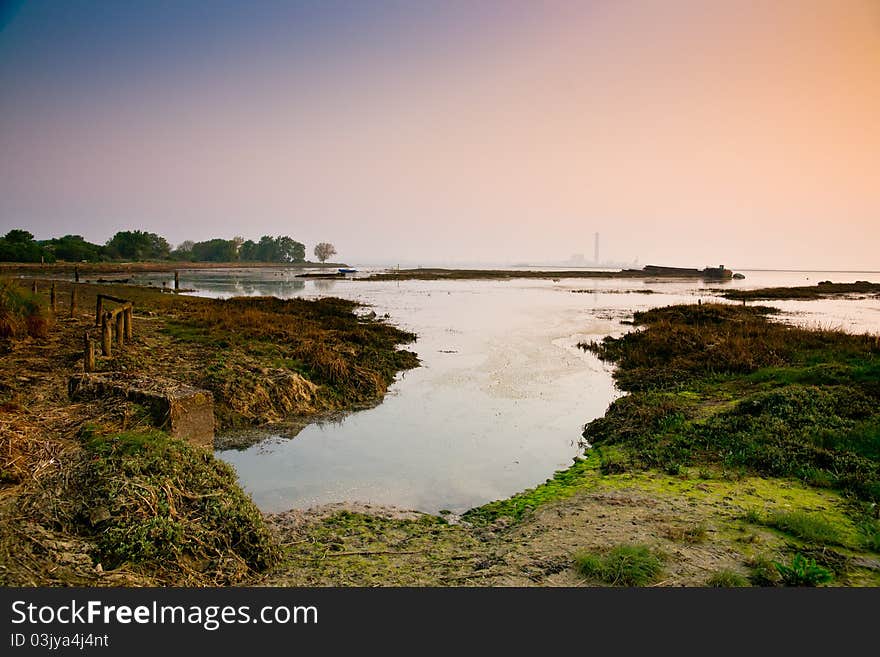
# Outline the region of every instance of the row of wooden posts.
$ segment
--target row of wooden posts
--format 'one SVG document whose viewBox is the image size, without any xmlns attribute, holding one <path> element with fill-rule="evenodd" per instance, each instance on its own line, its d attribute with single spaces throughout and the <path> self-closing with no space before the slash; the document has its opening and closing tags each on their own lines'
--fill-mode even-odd
<svg viewBox="0 0 880 657">
<path fill-rule="evenodd" d="M 78 287 L 76 284 L 71 287 L 70 295 L 69 314 L 72 319 L 75 315 L 78 307 Z M 57 315 L 57 299 L 56 286 L 55 282 L 52 282 L 50 288 L 50 308 L 53 315 Z M 32 294 L 38 294 L 38 288 L 36 280 L 32 284 Z"/>
<path fill-rule="evenodd" d="M 133 303 L 129 300 L 105 294 L 98 294 L 96 300 L 95 327 L 101 326 L 101 351 L 103 356 L 112 358 L 114 326 L 116 346 L 120 349 L 124 347 L 125 343 L 133 339 Z M 95 371 L 95 349 L 90 330 L 85 330 L 84 335 L 84 371 L 89 372 Z M 74 283 L 71 288 L 69 310 L 71 319 L 75 316 L 78 306 L 78 284 Z M 57 313 L 57 300 L 56 285 L 53 280 L 50 287 L 50 307 L 53 315 Z M 112 302 L 118 304 L 115 308 L 105 310 L 105 302 Z M 32 293 L 37 294 L 39 289 L 35 279 L 32 284 Z M 177 272 L 175 272 L 175 289 L 179 285 Z"/>
<path fill-rule="evenodd" d="M 53 281 L 51 286 L 49 289 L 49 307 L 53 315 L 58 315 L 58 295 L 55 290 L 55 282 Z M 70 316 L 75 317 L 79 299 L 78 289 L 75 284 L 70 290 Z M 31 286 L 31 292 L 37 295 L 37 283 L 35 280 Z"/>
<path fill-rule="evenodd" d="M 96 301 L 95 326 L 101 326 L 101 347 L 102 355 L 106 357 L 112 357 L 113 344 L 113 329 L 115 325 L 115 341 L 118 348 L 122 349 L 126 341 L 130 341 L 133 336 L 133 323 L 132 319 L 133 305 L 131 301 L 109 295 L 99 294 Z M 88 329 L 84 334 L 84 370 L 89 373 L 95 370 L 95 346 Z M 105 310 L 104 305 L 105 301 L 116 302 L 118 306 L 109 310 Z"/>
<path fill-rule="evenodd" d="M 71 312 L 70 316 L 73 317 L 76 308 L 77 296 L 77 285 L 79 282 L 79 272 L 77 267 L 75 270 L 75 281 L 74 285 L 71 289 L 71 305 L 70 303 Z M 56 286 L 53 280 L 50 290 L 50 300 L 52 312 L 55 313 L 56 309 Z M 179 271 L 174 270 L 174 289 L 178 290 L 180 286 Z M 38 289 L 37 282 L 35 279 L 32 284 L 32 290 L 33 294 L 38 294 Z M 166 284 L 163 281 L 163 286 Z"/>
</svg>

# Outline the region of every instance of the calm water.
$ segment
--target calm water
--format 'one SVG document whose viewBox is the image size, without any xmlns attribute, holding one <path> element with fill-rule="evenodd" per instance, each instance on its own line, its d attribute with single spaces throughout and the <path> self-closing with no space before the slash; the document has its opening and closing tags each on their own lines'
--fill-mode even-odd
<svg viewBox="0 0 880 657">
<path fill-rule="evenodd" d="M 709 298 L 720 284 L 691 281 L 563 279 L 557 282 L 532 280 L 492 281 L 303 281 L 280 269 L 181 272 L 181 285 L 202 296 L 271 295 L 282 297 L 340 296 L 367 303 L 380 315 L 388 313 L 392 322 L 420 336 L 410 348 L 417 352 L 423 365 L 400 376 L 381 406 L 349 415 L 339 422 L 309 425 L 294 440 L 274 436 L 244 451 L 218 451 L 218 456 L 235 466 L 244 487 L 264 511 L 305 508 L 328 502 L 351 501 L 392 505 L 432 512 L 444 509 L 460 511 L 541 483 L 556 470 L 567 466 L 580 451 L 582 425 L 600 415 L 618 394 L 613 387 L 610 368 L 576 348 L 576 342 L 620 334 L 629 328 L 619 322 L 639 309 Z M 774 302 L 792 323 L 880 333 L 880 299 Z M 815 284 L 819 281 L 880 280 L 879 274 L 804 272 L 745 272 L 747 279 L 723 284 L 725 288 Z M 154 276 L 154 284 L 170 278 Z"/>
</svg>

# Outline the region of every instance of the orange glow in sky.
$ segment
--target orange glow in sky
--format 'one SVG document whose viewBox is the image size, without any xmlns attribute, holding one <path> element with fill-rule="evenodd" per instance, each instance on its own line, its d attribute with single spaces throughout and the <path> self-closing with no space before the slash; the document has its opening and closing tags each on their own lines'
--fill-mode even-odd
<svg viewBox="0 0 880 657">
<path fill-rule="evenodd" d="M 261 39 L 260 23 L 238 41 L 235 32 L 211 53 L 181 47 L 178 64 L 107 55 L 126 41 L 108 43 L 107 52 L 36 54 L 44 18 L 25 5 L 0 35 L 0 231 L 23 226 L 41 238 L 73 232 L 101 242 L 118 229 L 146 228 L 173 241 L 286 233 L 308 244 L 331 240 L 345 261 L 401 263 L 560 261 L 575 253 L 592 254 L 593 233 L 601 232 L 604 259 L 694 266 L 723 263 L 734 267 L 880 269 L 880 4 L 875 0 L 647 1 L 526 3 L 469 16 L 469 3 L 450 3 L 449 14 L 374 25 L 368 34 L 358 23 L 326 26 L 326 39 L 301 39 L 294 23 Z M 181 31 L 180 44 L 205 37 Z"/>
</svg>

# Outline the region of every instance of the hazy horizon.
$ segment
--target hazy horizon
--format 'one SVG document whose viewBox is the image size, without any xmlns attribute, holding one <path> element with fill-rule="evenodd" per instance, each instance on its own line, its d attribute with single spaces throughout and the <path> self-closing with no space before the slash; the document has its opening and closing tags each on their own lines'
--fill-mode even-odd
<svg viewBox="0 0 880 657">
<path fill-rule="evenodd" d="M 90 0 L 0 2 L 0 234 L 20 226 L 41 239 L 71 233 L 102 243 L 118 230 L 141 229 L 159 233 L 175 244 L 190 239 L 287 234 L 306 244 L 308 256 L 318 240 L 335 243 L 339 260 L 354 263 L 560 263 L 579 253 L 592 260 L 594 232 L 602 234 L 600 260 L 692 266 L 723 264 L 741 269 L 880 270 L 880 3 L 873 0 L 781 0 L 771 3 L 683 0 L 531 2 L 502 0 L 284 2 L 280 0 L 124 3 Z"/>
</svg>

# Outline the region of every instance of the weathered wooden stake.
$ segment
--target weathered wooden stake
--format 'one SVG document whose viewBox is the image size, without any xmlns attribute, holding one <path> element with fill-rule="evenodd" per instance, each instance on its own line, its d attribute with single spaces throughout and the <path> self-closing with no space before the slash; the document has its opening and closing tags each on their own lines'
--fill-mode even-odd
<svg viewBox="0 0 880 657">
<path fill-rule="evenodd" d="M 174 289 L 177 290 L 179 289 L 179 271 L 175 270 L 174 275 Z"/>
<path fill-rule="evenodd" d="M 32 292 L 33 294 L 37 294 L 38 292 L 38 288 L 36 280 L 34 280 L 32 284 Z"/>
<path fill-rule="evenodd" d="M 95 324 L 96 326 L 102 323 L 103 313 L 103 298 L 99 295 L 96 302 L 96 309 Z"/>
<path fill-rule="evenodd" d="M 78 283 L 79 281 L 79 271 L 78 266 L 75 266 L 74 272 L 75 282 Z"/>
<path fill-rule="evenodd" d="M 70 316 L 72 319 L 75 315 L 77 310 L 78 296 L 77 292 L 78 290 L 76 284 L 71 288 L 70 303 Z"/>
<path fill-rule="evenodd" d="M 112 356 L 111 337 L 111 328 L 110 323 L 111 317 L 110 313 L 107 313 L 102 316 L 101 326 L 102 336 L 102 354 L 107 357 Z"/>
<path fill-rule="evenodd" d="M 95 371 L 95 359 L 94 344 L 89 335 L 87 330 L 84 334 L 84 370 L 86 373 Z"/>
<path fill-rule="evenodd" d="M 128 342 L 132 339 L 133 333 L 133 327 L 132 308 L 128 307 L 123 311 L 124 319 L 124 328 L 125 338 Z"/>
<path fill-rule="evenodd" d="M 51 285 L 50 292 L 50 305 L 52 313 L 56 313 L 57 308 L 56 303 L 56 285 L 54 280 Z"/>
<path fill-rule="evenodd" d="M 124 327 L 124 311 L 118 311 L 116 315 L 116 325 L 115 329 L 116 333 L 116 340 L 117 344 L 121 349 L 124 345 L 124 336 L 125 332 Z"/>
</svg>

